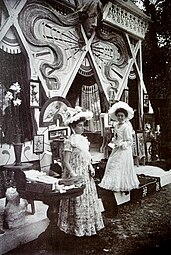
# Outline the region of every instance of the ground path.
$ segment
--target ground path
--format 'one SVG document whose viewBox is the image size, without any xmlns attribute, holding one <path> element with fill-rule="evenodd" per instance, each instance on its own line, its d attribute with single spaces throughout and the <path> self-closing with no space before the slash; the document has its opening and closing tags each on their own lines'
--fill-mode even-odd
<svg viewBox="0 0 171 255">
<path fill-rule="evenodd" d="M 44 254 L 49 255 L 92 255 L 90 254 L 101 255 L 107 254 L 114 255 L 158 255 L 171 255 L 171 184 L 168 184 L 159 191 L 149 196 L 142 199 L 141 202 L 133 203 L 127 203 L 119 206 L 118 215 L 114 218 L 108 218 L 104 217 L 105 225 L 105 229 L 102 230 L 97 237 L 75 238 L 73 239 L 69 238 L 63 247 L 58 248 L 50 245 L 46 242 L 46 239 L 39 238 L 12 251 L 6 254 L 11 255 L 17 254 L 18 255 L 40 255 Z"/>
</svg>

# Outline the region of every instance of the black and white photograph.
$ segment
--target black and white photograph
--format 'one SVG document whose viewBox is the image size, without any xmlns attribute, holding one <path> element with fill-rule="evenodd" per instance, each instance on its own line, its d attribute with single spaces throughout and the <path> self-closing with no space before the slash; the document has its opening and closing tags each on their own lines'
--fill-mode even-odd
<svg viewBox="0 0 171 255">
<path fill-rule="evenodd" d="M 0 255 L 152 255 L 171 255 L 171 10 L 171 1 L 167 0 L 0 0 Z"/>
<path fill-rule="evenodd" d="M 44 135 L 43 135 L 37 134 L 39 135 L 35 135 L 33 138 L 33 153 L 42 153 L 44 150 Z"/>
<path fill-rule="evenodd" d="M 49 130 L 48 132 L 49 140 L 60 139 L 66 138 L 69 134 L 69 130 L 68 127 L 58 127 L 60 128 Z"/>
<path fill-rule="evenodd" d="M 30 83 L 30 106 L 33 107 L 38 107 L 39 109 L 40 103 L 40 98 L 39 85 L 39 81 L 33 80 L 31 80 Z"/>
</svg>

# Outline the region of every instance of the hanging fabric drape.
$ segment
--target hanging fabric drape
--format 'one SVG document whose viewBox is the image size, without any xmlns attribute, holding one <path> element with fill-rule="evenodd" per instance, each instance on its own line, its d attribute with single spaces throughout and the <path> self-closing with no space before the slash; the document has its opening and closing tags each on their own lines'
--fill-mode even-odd
<svg viewBox="0 0 171 255">
<path fill-rule="evenodd" d="M 84 108 L 89 110 L 93 112 L 93 117 L 92 121 L 89 122 L 89 126 L 88 127 L 89 131 L 93 132 L 100 131 L 100 114 L 101 112 L 100 99 L 98 86 L 96 83 L 90 86 L 84 85 L 82 86 L 81 101 L 81 106 Z"/>
<path fill-rule="evenodd" d="M 30 108 L 30 91 L 28 74 L 27 69 L 27 60 L 24 54 L 22 53 L 17 54 L 13 54 L 7 53 L 0 49 L 0 80 L 1 84 L 5 87 L 6 91 L 13 83 L 17 82 L 20 84 L 21 88 L 21 97 L 22 103 L 20 107 L 20 120 L 22 132 L 22 141 L 26 140 L 31 140 L 33 136 L 32 123 Z M 12 127 L 8 114 L 6 115 L 8 116 L 3 116 L 4 122 L 3 120 L 5 132 L 5 141 L 3 142 L 10 143 L 12 142 L 11 131 Z"/>
</svg>

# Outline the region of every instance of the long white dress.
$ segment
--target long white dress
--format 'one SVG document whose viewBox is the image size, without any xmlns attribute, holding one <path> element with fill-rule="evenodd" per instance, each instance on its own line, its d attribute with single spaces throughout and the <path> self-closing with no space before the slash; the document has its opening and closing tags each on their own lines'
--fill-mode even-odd
<svg viewBox="0 0 171 255">
<path fill-rule="evenodd" d="M 132 132 L 132 127 L 126 122 L 122 123 L 124 124 L 116 124 L 114 134 L 114 136 L 112 140 L 114 146 L 112 151 L 110 155 L 106 166 L 104 175 L 101 182 L 99 186 L 105 189 L 110 190 L 117 192 L 121 191 L 130 191 L 130 190 L 138 188 L 139 184 L 139 181 L 136 174 L 134 166 L 132 151 L 132 145 L 133 141 Z"/>
<path fill-rule="evenodd" d="M 70 138 L 65 141 L 64 146 L 64 150 L 71 152 L 70 160 L 70 164 L 72 168 L 78 176 L 82 176 L 84 181 L 86 185 L 84 192 L 81 196 L 69 199 L 65 199 L 61 200 L 60 205 L 59 211 L 58 226 L 60 230 L 65 232 L 65 233 L 77 236 L 89 236 L 97 234 L 100 229 L 104 228 L 103 218 L 99 208 L 99 204 L 97 192 L 94 180 L 91 176 L 89 170 L 89 164 L 91 164 L 91 155 L 89 151 L 89 143 L 86 137 L 79 134 L 72 134 Z"/>
</svg>

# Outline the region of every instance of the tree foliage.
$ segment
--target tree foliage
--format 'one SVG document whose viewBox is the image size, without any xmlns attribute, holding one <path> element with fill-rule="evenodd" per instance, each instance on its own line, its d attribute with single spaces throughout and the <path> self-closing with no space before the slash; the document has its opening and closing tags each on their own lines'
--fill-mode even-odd
<svg viewBox="0 0 171 255">
<path fill-rule="evenodd" d="M 150 15 L 152 21 L 149 25 L 149 28 L 144 41 L 143 42 L 143 65 L 144 79 L 147 89 L 154 111 L 156 119 L 157 124 L 161 124 L 161 152 L 162 158 L 166 159 L 167 164 L 171 167 L 171 131 L 170 127 L 171 123 L 171 0 L 140 0 L 143 5 L 143 9 L 147 15 Z M 136 3 L 140 1 L 136 0 Z"/>
<path fill-rule="evenodd" d="M 171 96 L 171 91 L 170 87 L 171 81 L 171 64 L 170 66 L 171 58 L 171 17 L 170 13 L 171 9 L 171 0 L 141 0 L 145 13 L 150 16 L 152 21 L 149 25 L 149 29 L 146 35 L 145 39 L 143 43 L 143 61 L 144 78 L 147 89 L 151 100 L 156 99 L 169 99 Z M 136 3 L 141 1 L 133 1 Z"/>
</svg>

